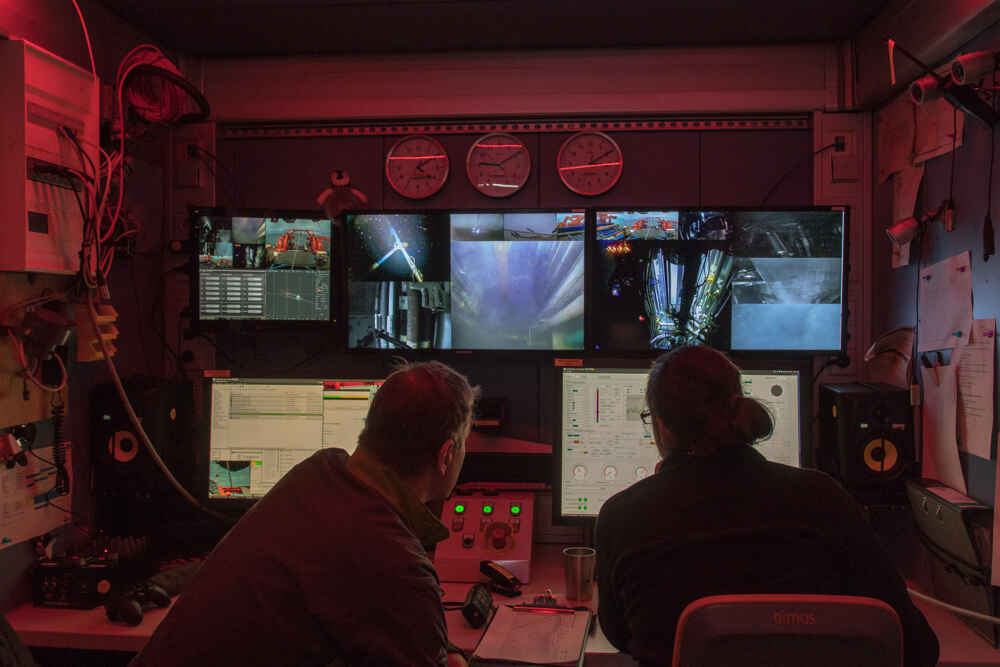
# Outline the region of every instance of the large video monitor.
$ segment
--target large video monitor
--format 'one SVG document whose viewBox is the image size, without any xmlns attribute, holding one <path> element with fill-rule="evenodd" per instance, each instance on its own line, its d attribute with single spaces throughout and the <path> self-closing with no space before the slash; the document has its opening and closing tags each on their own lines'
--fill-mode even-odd
<svg viewBox="0 0 1000 667">
<path fill-rule="evenodd" d="M 267 493 L 287 471 L 322 448 L 337 447 L 353 453 L 366 419 L 370 402 L 382 381 L 377 380 L 315 379 L 213 378 L 209 385 L 210 414 L 207 499 L 258 499 Z"/>
<path fill-rule="evenodd" d="M 567 523 L 596 517 L 605 501 L 618 492 L 655 473 L 660 458 L 652 426 L 643 423 L 640 414 L 646 407 L 645 391 L 650 363 L 622 359 L 613 361 L 584 360 L 586 367 L 557 367 L 553 489 L 558 490 L 553 502 L 554 522 Z M 771 436 L 754 445 L 768 460 L 797 467 L 803 465 L 801 437 L 801 401 L 798 370 L 786 369 L 741 370 L 743 393 L 761 401 L 773 415 L 774 430 Z"/>
<path fill-rule="evenodd" d="M 667 349 L 682 344 L 703 344 L 735 352 L 835 353 L 842 350 L 844 335 L 844 305 L 846 210 L 840 207 L 796 210 L 666 209 L 600 209 L 595 211 L 592 298 L 593 319 L 591 349 L 612 353 Z"/>
<path fill-rule="evenodd" d="M 508 211 L 502 212 L 348 213 L 345 220 L 348 245 L 348 347 L 354 349 L 577 350 L 584 349 L 585 213 L 566 211 Z"/>
<path fill-rule="evenodd" d="M 332 224 L 329 219 L 285 216 L 261 217 L 237 217 L 201 215 L 195 218 L 196 231 L 197 277 L 194 293 L 197 317 L 200 321 L 225 320 L 328 322 L 335 320 L 331 306 L 331 270 L 333 247 Z"/>
</svg>

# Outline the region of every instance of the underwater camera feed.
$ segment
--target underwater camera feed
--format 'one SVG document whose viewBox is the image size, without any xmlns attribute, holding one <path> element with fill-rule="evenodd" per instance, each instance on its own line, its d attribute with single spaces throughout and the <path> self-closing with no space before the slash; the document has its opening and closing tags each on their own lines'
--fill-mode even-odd
<svg viewBox="0 0 1000 667">
<path fill-rule="evenodd" d="M 582 349 L 584 325 L 584 214 L 547 212 L 501 213 L 356 214 L 347 216 L 351 247 L 349 270 L 349 347 L 400 349 L 483 349 L 516 350 Z"/>
<path fill-rule="evenodd" d="M 844 211 L 825 211 L 739 211 L 731 213 L 730 218 L 737 230 L 732 250 L 737 257 L 732 282 L 732 350 L 778 350 L 833 351 L 841 349 L 843 318 Z"/>
<path fill-rule="evenodd" d="M 204 217 L 197 219 L 199 319 L 233 319 L 330 321 L 331 220 L 326 219 L 236 217 Z"/>
<path fill-rule="evenodd" d="M 597 252 L 594 291 L 593 348 L 608 351 L 667 349 L 683 344 L 707 344 L 720 349 L 746 350 L 809 351 L 839 350 L 841 343 L 844 215 L 842 211 L 619 211 L 596 213 Z"/>
</svg>

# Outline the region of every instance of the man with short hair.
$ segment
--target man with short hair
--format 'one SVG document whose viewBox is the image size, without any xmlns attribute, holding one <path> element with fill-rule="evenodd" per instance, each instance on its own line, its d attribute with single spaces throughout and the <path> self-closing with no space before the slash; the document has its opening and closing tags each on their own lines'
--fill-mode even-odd
<svg viewBox="0 0 1000 667">
<path fill-rule="evenodd" d="M 335 665 L 466 665 L 463 657 L 448 643 L 438 578 L 425 549 L 447 537 L 450 532 L 426 506 L 450 496 L 463 464 L 477 390 L 459 373 L 439 362 L 405 364 L 390 375 L 374 397 L 356 451 L 349 457 L 342 449 L 323 449 L 288 472 L 222 539 L 131 666 L 136 667 L 215 664 L 320 666 Z"/>
</svg>

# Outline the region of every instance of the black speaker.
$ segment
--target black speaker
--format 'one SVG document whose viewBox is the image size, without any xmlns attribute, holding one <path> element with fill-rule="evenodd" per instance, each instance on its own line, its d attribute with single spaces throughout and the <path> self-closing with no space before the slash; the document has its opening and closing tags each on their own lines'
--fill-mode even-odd
<svg viewBox="0 0 1000 667">
<path fill-rule="evenodd" d="M 186 504 L 181 495 L 170 483 L 156 464 L 131 422 L 113 384 L 95 386 L 91 396 L 91 465 L 96 504 L 95 517 L 98 529 L 111 536 L 136 536 L 153 534 L 173 519 Z M 124 383 L 126 392 L 143 427 L 159 454 L 176 478 L 191 492 L 198 464 L 195 439 L 193 386 L 189 383 L 148 378 L 133 378 Z"/>
<path fill-rule="evenodd" d="M 843 383 L 821 385 L 819 395 L 820 430 L 818 466 L 841 481 L 847 489 L 864 502 L 901 502 L 905 500 L 905 479 L 914 475 L 916 466 L 913 440 L 912 411 L 907 390 L 884 384 Z"/>
</svg>

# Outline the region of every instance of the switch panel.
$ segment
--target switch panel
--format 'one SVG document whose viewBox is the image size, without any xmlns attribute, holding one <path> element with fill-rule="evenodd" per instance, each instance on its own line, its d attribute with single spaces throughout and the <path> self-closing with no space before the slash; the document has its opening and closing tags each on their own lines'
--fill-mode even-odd
<svg viewBox="0 0 1000 667">
<path fill-rule="evenodd" d="M 530 492 L 502 492 L 492 496 L 480 492 L 470 495 L 455 495 L 444 504 L 441 520 L 452 529 L 450 536 L 437 545 L 434 558 L 435 566 L 441 581 L 458 582 L 477 582 L 481 580 L 479 565 L 482 560 L 492 560 L 513 573 L 524 583 L 529 583 L 532 550 L 534 494 Z"/>
</svg>

